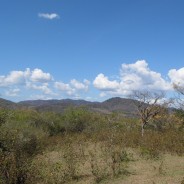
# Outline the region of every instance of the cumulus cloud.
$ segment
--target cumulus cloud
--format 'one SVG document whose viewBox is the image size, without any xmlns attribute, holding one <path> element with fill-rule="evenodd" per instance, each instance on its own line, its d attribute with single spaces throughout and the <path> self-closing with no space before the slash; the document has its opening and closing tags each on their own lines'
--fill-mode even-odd
<svg viewBox="0 0 184 184">
<path fill-rule="evenodd" d="M 90 83 L 90 81 L 89 81 L 85 79 L 84 79 L 83 83 L 76 80 L 77 79 L 72 79 L 70 82 L 71 86 L 72 86 L 77 90 L 82 90 L 87 91 Z"/>
<path fill-rule="evenodd" d="M 120 72 L 121 80 L 121 84 L 124 89 L 131 90 L 149 89 L 154 90 L 169 90 L 170 88 L 171 87 L 169 82 L 162 78 L 161 74 L 151 70 L 148 66 L 148 63 L 144 60 L 139 60 L 133 64 L 122 64 L 122 67 Z"/>
<path fill-rule="evenodd" d="M 12 71 L 6 76 L 0 76 L 0 87 L 5 87 L 13 85 L 23 85 L 27 83 L 28 82 L 38 82 L 42 83 L 44 82 L 48 82 L 52 80 L 52 78 L 51 74 L 43 72 L 41 69 L 35 69 L 31 71 L 28 67 L 25 71 Z"/>
<path fill-rule="evenodd" d="M 99 97 L 104 98 L 115 96 L 125 96 L 130 95 L 132 91 L 137 90 L 158 90 L 169 91 L 173 90 L 172 85 L 174 83 L 184 86 L 184 67 L 179 69 L 172 69 L 168 71 L 168 76 L 169 77 L 165 78 L 159 73 L 150 69 L 147 62 L 144 60 L 139 60 L 134 63 L 128 64 L 122 64 L 120 68 L 119 74 L 114 77 L 108 76 L 102 73 L 98 74 L 93 81 L 93 86 L 100 91 Z M 32 69 L 28 68 L 21 71 L 19 70 L 11 71 L 6 75 L 0 75 L 0 90 L 1 94 L 7 97 L 15 97 L 20 95 L 20 93 L 28 94 L 30 98 L 34 97 L 35 98 L 46 99 L 54 97 L 60 97 L 65 98 L 69 97 L 78 99 L 79 98 L 88 98 L 85 96 L 91 95 L 89 89 L 90 85 L 90 81 L 86 79 L 81 81 L 74 79 L 71 80 L 67 83 L 55 80 L 53 76 L 49 73 L 42 70 L 38 68 Z"/>
<path fill-rule="evenodd" d="M 4 75 L 0 75 L 0 88 L 1 92 L 3 92 L 5 96 L 14 97 L 18 95 L 20 91 L 24 91 L 24 93 L 31 93 L 32 97 L 40 97 L 49 98 L 57 96 L 62 96 L 66 97 L 69 96 L 73 98 L 80 98 L 80 94 L 83 94 L 87 92 L 89 88 L 90 82 L 89 80 L 85 79 L 82 82 L 75 79 L 73 79 L 68 83 L 61 82 L 54 80 L 53 76 L 49 73 L 42 70 L 38 68 L 32 69 L 28 68 L 22 71 L 12 71 L 8 73 L 10 74 Z"/>
<path fill-rule="evenodd" d="M 69 82 L 71 83 L 66 84 L 68 83 L 58 82 L 56 80 L 54 87 L 55 85 L 55 88 L 62 92 L 63 92 L 70 96 L 77 96 L 79 97 L 78 93 L 80 90 L 80 92 L 82 91 L 87 92 L 88 89 L 90 84 L 90 81 L 89 81 L 85 79 L 84 78 L 83 82 L 81 82 L 75 79 L 73 79 Z"/>
<path fill-rule="evenodd" d="M 184 86 L 184 67 L 179 69 L 178 70 L 174 69 L 169 70 L 168 75 L 172 83 L 174 83 L 178 84 L 182 86 Z"/>
<path fill-rule="evenodd" d="M 24 72 L 22 71 L 12 71 L 6 76 L 0 76 L 0 87 L 6 87 L 12 85 L 17 85 L 17 84 L 19 85 L 24 83 L 25 81 Z"/>
<path fill-rule="evenodd" d="M 53 78 L 50 73 L 45 73 L 40 69 L 37 68 L 32 71 L 30 71 L 30 80 L 34 82 L 48 82 L 52 80 Z"/>
<path fill-rule="evenodd" d="M 66 84 L 62 82 L 55 82 L 55 88 L 61 91 L 66 93 L 66 94 L 71 96 L 71 95 L 75 94 L 75 89 L 74 89 L 68 84 Z"/>
<path fill-rule="evenodd" d="M 109 78 L 103 74 L 102 73 L 97 76 L 93 82 L 94 87 L 101 91 L 100 96 L 103 97 L 107 95 L 108 94 L 115 96 L 122 96 L 130 94 L 133 90 L 141 90 L 145 89 L 150 90 L 170 90 L 171 86 L 170 82 L 165 80 L 161 75 L 161 74 L 151 70 L 148 66 L 148 63 L 144 60 L 138 60 L 138 61 L 132 64 L 122 64 L 120 71 L 120 74 L 117 80 L 109 80 Z"/>
<path fill-rule="evenodd" d="M 49 88 L 49 84 L 47 84 L 53 80 L 53 78 L 50 73 L 46 73 L 41 70 L 36 68 L 37 69 L 32 70 L 29 68 L 25 69 L 27 70 L 21 71 L 12 71 L 7 75 L 0 76 L 0 88 L 4 88 L 6 89 L 5 94 L 7 96 L 17 96 L 20 90 L 20 89 L 16 88 L 18 87 L 36 90 L 43 92 L 45 94 L 53 94 L 52 90 Z"/>
<path fill-rule="evenodd" d="M 41 18 L 43 18 L 51 20 L 60 18 L 60 16 L 56 13 L 49 13 L 51 14 L 47 13 L 40 13 L 37 15 Z"/>
<path fill-rule="evenodd" d="M 105 75 L 101 73 L 101 74 L 98 75 L 93 82 L 94 85 L 97 89 L 107 91 L 112 91 L 117 90 L 118 87 L 119 89 L 119 83 L 115 80 L 111 81 L 107 78 L 109 77 L 103 76 Z"/>
</svg>

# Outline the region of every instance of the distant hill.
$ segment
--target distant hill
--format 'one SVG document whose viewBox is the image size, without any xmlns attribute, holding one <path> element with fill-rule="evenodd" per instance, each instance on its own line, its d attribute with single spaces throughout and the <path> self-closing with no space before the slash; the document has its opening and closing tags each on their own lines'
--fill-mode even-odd
<svg viewBox="0 0 184 184">
<path fill-rule="evenodd" d="M 103 102 L 93 102 L 82 100 L 63 99 L 61 100 L 35 100 L 23 101 L 16 103 L 4 99 L 0 99 L 0 107 L 11 109 L 22 108 L 30 109 L 34 109 L 41 112 L 42 111 L 51 111 L 59 113 L 63 112 L 66 108 L 71 107 L 78 107 L 83 106 L 89 109 L 90 110 L 103 113 L 107 113 L 108 114 L 114 112 L 120 112 L 127 116 L 132 116 L 135 112 L 134 100 L 116 97 L 115 98 L 111 98 Z"/>
<path fill-rule="evenodd" d="M 77 105 L 75 106 L 86 105 L 94 102 L 90 102 L 83 100 L 76 100 L 68 99 L 58 100 L 52 99 L 54 100 L 34 100 L 22 101 L 18 103 L 18 104 L 26 106 L 35 107 L 55 105 Z"/>
<path fill-rule="evenodd" d="M 118 97 L 114 97 L 116 98 L 111 98 L 103 102 L 99 103 L 93 103 L 88 106 L 92 108 L 91 109 L 99 112 L 110 113 L 114 112 L 118 112 L 122 113 L 127 116 L 131 116 L 135 114 L 136 108 L 134 104 L 135 101 L 131 99 L 122 98 Z"/>
<path fill-rule="evenodd" d="M 89 102 L 84 100 L 76 100 L 68 99 L 64 99 L 62 100 L 38 100 L 22 101 L 18 103 L 20 105 L 26 107 L 24 108 L 29 108 L 36 109 L 38 111 L 52 111 L 60 113 L 64 111 L 65 109 L 69 107 L 73 107 L 86 106 L 86 107 L 93 102 Z"/>
<path fill-rule="evenodd" d="M 107 100 L 103 102 L 102 103 L 103 108 L 108 109 L 110 111 L 116 111 L 131 112 L 136 110 L 135 106 L 134 105 L 134 100 L 130 99 L 115 97 L 117 98 L 112 98 Z"/>
<path fill-rule="evenodd" d="M 8 100 L 6 100 L 2 98 L 0 98 L 0 108 L 13 109 L 14 109 L 18 108 L 18 104 Z"/>
</svg>

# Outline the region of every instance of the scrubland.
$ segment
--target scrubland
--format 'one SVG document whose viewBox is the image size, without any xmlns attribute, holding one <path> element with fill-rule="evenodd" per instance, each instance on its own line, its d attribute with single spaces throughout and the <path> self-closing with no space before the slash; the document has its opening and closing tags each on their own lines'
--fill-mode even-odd
<svg viewBox="0 0 184 184">
<path fill-rule="evenodd" d="M 184 130 L 183 117 L 177 113 L 167 113 L 157 117 L 146 127 L 144 136 L 141 135 L 141 130 L 140 121 L 137 117 L 126 118 L 122 114 L 114 113 L 107 115 L 89 111 L 84 108 L 69 108 L 63 114 L 59 114 L 50 112 L 39 113 L 33 110 L 7 110 L 1 109 L 0 114 L 0 183 L 5 184 L 60 184 L 64 183 L 75 184 L 111 183 L 118 184 L 163 184 L 184 184 Z"/>
</svg>

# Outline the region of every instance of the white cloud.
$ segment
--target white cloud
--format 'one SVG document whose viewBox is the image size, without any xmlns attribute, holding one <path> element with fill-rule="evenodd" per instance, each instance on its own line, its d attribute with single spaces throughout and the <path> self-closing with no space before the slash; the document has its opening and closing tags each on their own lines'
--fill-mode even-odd
<svg viewBox="0 0 184 184">
<path fill-rule="evenodd" d="M 61 17 L 57 14 L 55 13 L 49 13 L 51 14 L 47 13 L 40 13 L 37 15 L 41 18 L 50 19 L 48 20 L 57 19 Z"/>
<path fill-rule="evenodd" d="M 157 72 L 150 69 L 147 62 L 144 60 L 139 60 L 134 63 L 130 64 L 122 64 L 118 76 L 114 77 L 110 76 L 106 76 L 105 74 L 101 73 L 97 75 L 93 82 L 93 86 L 100 91 L 99 97 L 104 98 L 115 96 L 125 96 L 130 94 L 134 90 L 160 90 L 169 91 L 173 90 L 171 84 L 176 83 L 184 86 L 184 67 L 179 69 L 172 69 L 168 71 L 168 78 L 163 78 L 161 74 Z M 0 90 L 1 94 L 7 97 L 16 97 L 19 93 L 27 95 L 34 97 L 43 97 L 44 99 L 49 98 L 56 97 L 68 98 L 66 97 L 75 98 L 88 98 L 85 96 L 92 95 L 89 91 L 90 83 L 87 79 L 81 81 L 74 79 L 70 80 L 68 83 L 56 81 L 51 74 L 42 70 L 38 68 L 32 69 L 28 68 L 21 71 L 19 70 L 11 71 L 6 75 L 0 75 Z"/>
<path fill-rule="evenodd" d="M 40 94 L 43 97 L 49 98 L 54 97 L 56 96 L 61 97 L 61 95 L 65 97 L 69 96 L 73 98 L 80 98 L 81 94 L 88 91 L 90 83 L 91 82 L 86 79 L 85 78 L 82 82 L 75 79 L 72 79 L 67 85 L 67 83 L 55 81 L 53 77 L 50 73 L 45 72 L 38 68 L 32 70 L 28 68 L 23 71 L 13 71 L 9 72 L 9 74 L 0 76 L 0 88 L 2 95 L 9 96 L 9 97 L 16 96 L 17 96 L 20 90 L 26 93 L 30 94 L 35 97 L 41 97 Z M 63 92 L 63 94 L 60 93 Z M 21 89 L 19 90 L 16 89 Z"/>
<path fill-rule="evenodd" d="M 95 79 L 93 83 L 95 88 L 96 88 L 103 92 L 99 94 L 102 98 L 108 94 L 115 96 L 120 96 L 129 95 L 134 90 L 141 90 L 145 89 L 150 90 L 170 90 L 171 88 L 171 83 L 162 78 L 161 74 L 151 70 L 148 66 L 148 63 L 144 60 L 138 60 L 138 61 L 132 64 L 122 64 L 120 72 L 120 75 L 117 80 L 109 80 L 109 78 L 103 74 L 99 74 Z"/>
<path fill-rule="evenodd" d="M 115 80 L 111 81 L 107 78 L 109 77 L 103 76 L 105 75 L 101 73 L 101 74 L 98 75 L 93 82 L 94 85 L 97 89 L 107 91 L 113 91 L 118 89 L 119 87 L 119 83 Z"/>
<path fill-rule="evenodd" d="M 53 78 L 50 73 L 45 73 L 40 69 L 37 68 L 33 70 L 30 75 L 30 80 L 34 82 L 48 82 L 52 80 Z"/>
<path fill-rule="evenodd" d="M 27 88 L 35 90 L 39 90 L 43 92 L 43 93 L 48 95 L 48 94 L 52 95 L 50 94 L 54 94 L 50 88 L 49 89 L 49 84 L 48 83 L 44 83 L 40 85 L 37 85 L 33 83 L 27 83 L 26 87 L 27 85 Z"/>
<path fill-rule="evenodd" d="M 75 89 L 73 88 L 68 84 L 66 84 L 62 82 L 55 82 L 55 85 L 54 85 L 56 89 L 60 90 L 60 91 L 64 92 L 68 95 L 70 95 L 70 96 L 75 94 Z"/>
<path fill-rule="evenodd" d="M 48 83 L 52 81 L 53 80 L 53 76 L 52 78 L 51 74 L 43 72 L 41 69 L 37 69 L 31 70 L 28 68 L 24 71 L 11 71 L 8 75 L 4 76 L 0 76 L 0 88 L 5 88 L 5 95 L 8 96 L 17 96 L 19 91 L 21 91 L 16 87 L 20 87 L 23 89 L 20 90 L 28 89 L 31 89 L 40 91 L 44 93 L 45 94 L 54 94 L 50 88 Z"/>
<path fill-rule="evenodd" d="M 87 91 L 89 87 L 90 81 L 89 81 L 85 79 L 84 79 L 83 83 L 76 80 L 77 79 L 72 79 L 70 82 L 71 86 L 75 88 L 77 90 L 82 90 Z"/>
<path fill-rule="evenodd" d="M 90 83 L 91 82 L 85 79 L 84 78 L 83 82 L 81 82 L 75 79 L 73 79 L 69 82 L 71 83 L 66 84 L 68 83 L 58 82 L 56 81 L 54 85 L 55 88 L 60 91 L 65 93 L 70 96 L 77 97 L 75 98 L 80 98 L 80 95 L 77 93 L 80 92 L 80 94 L 83 90 L 83 92 L 87 92 L 89 88 Z"/>
<path fill-rule="evenodd" d="M 121 80 L 121 87 L 122 85 L 123 89 L 130 90 L 151 89 L 149 90 L 169 90 L 171 87 L 169 82 L 162 78 L 161 74 L 151 70 L 150 69 L 148 66 L 148 63 L 144 60 L 139 60 L 133 64 L 122 64 L 122 67 L 120 72 Z"/>
<path fill-rule="evenodd" d="M 24 85 L 28 82 L 38 82 L 43 83 L 51 81 L 53 79 L 50 73 L 45 73 L 40 69 L 35 69 L 31 71 L 28 67 L 25 71 L 12 71 L 6 76 L 0 76 L 0 87 L 7 87 L 13 85 Z"/>
<path fill-rule="evenodd" d="M 179 69 L 178 70 L 174 69 L 169 70 L 168 75 L 172 83 L 174 83 L 184 86 L 184 67 Z"/>
<path fill-rule="evenodd" d="M 19 85 L 24 83 L 25 81 L 24 72 L 20 71 L 12 71 L 6 76 L 0 76 L 0 87 L 6 87 L 12 85 Z"/>
</svg>

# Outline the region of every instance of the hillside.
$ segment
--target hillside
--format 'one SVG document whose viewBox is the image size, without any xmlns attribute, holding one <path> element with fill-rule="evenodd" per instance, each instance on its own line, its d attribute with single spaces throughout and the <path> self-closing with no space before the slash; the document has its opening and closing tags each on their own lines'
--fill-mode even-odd
<svg viewBox="0 0 184 184">
<path fill-rule="evenodd" d="M 8 100 L 6 100 L 2 98 L 0 98 L 0 108 L 13 109 L 19 108 L 18 107 L 19 105 L 18 104 Z"/>
<path fill-rule="evenodd" d="M 115 97 L 117 98 L 112 98 L 107 100 L 103 102 L 91 102 L 83 100 L 73 100 L 69 99 L 57 100 L 40 100 L 28 101 L 24 101 L 17 103 L 20 105 L 22 105 L 28 108 L 32 108 L 37 110 L 40 111 L 46 111 L 63 112 L 66 108 L 71 107 L 78 107 L 83 106 L 89 109 L 90 110 L 105 113 L 118 112 L 122 112 L 125 114 L 133 114 L 131 113 L 135 112 L 135 107 L 133 103 L 133 100 L 129 99 L 121 98 Z"/>
<path fill-rule="evenodd" d="M 135 107 L 133 103 L 133 101 L 134 100 L 116 97 L 115 98 L 111 98 L 103 102 L 93 102 L 82 100 L 75 100 L 69 99 L 55 100 L 57 99 L 49 100 L 33 100 L 23 101 L 16 103 L 3 99 L 0 100 L 0 107 L 6 108 L 9 109 L 23 108 L 34 109 L 38 111 L 51 111 L 60 113 L 64 111 L 66 108 L 71 107 L 78 107 L 83 106 L 89 109 L 90 110 L 98 112 L 106 113 L 108 114 L 112 112 L 121 112 L 126 115 L 132 115 L 135 111 Z"/>
</svg>

